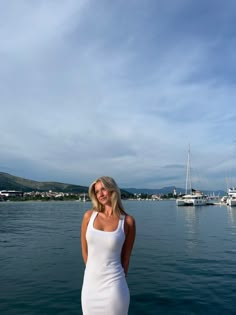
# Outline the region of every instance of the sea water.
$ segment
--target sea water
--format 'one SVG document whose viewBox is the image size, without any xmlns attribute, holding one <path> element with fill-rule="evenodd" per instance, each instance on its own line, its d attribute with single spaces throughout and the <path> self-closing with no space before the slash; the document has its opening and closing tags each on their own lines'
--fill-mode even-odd
<svg viewBox="0 0 236 315">
<path fill-rule="evenodd" d="M 131 295 L 129 315 L 179 314 L 213 314 L 236 314 L 236 208 L 229 208 L 225 206 L 177 207 L 174 201 L 125 201 L 124 205 L 128 213 L 135 217 L 137 228 L 137 235 L 131 259 L 129 273 L 127 279 Z M 84 268 L 81 255 L 80 238 L 80 232 L 81 222 L 84 212 L 92 206 L 89 202 L 0 202 L 0 315 L 7 315 L 50 314 L 82 315 L 80 297 Z"/>
</svg>

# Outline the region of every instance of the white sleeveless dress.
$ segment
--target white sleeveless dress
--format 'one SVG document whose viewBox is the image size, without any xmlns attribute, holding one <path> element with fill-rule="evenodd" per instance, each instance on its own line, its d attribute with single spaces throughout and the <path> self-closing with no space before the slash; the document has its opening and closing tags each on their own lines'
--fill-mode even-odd
<svg viewBox="0 0 236 315">
<path fill-rule="evenodd" d="M 88 248 L 88 257 L 84 274 L 84 276 L 81 297 L 83 315 L 127 315 L 130 301 L 130 295 L 121 261 L 121 251 L 125 239 L 124 226 L 124 216 L 121 216 L 116 230 L 111 232 L 102 231 L 94 228 L 94 221 L 98 213 L 99 212 L 94 211 L 91 216 L 90 220 L 87 227 L 86 237 Z"/>
</svg>

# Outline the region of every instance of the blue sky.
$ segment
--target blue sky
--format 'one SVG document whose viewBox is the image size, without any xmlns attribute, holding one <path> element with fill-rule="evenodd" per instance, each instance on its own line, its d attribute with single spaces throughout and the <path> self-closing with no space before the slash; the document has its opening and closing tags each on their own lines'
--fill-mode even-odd
<svg viewBox="0 0 236 315">
<path fill-rule="evenodd" d="M 96 1 L 74 0 L 49 1 L 12 0 L 0 2 L 0 106 L 1 110 L 0 171 L 40 181 L 57 181 L 85 185 L 102 175 L 111 175 L 121 187 L 156 188 L 173 185 L 179 187 L 185 187 L 186 166 L 188 146 L 191 146 L 192 184 L 194 188 L 211 190 L 226 189 L 226 185 L 236 185 L 236 53 L 236 2 L 232 0 L 223 1 L 213 0 L 142 0 L 119 1 L 105 0 Z"/>
</svg>

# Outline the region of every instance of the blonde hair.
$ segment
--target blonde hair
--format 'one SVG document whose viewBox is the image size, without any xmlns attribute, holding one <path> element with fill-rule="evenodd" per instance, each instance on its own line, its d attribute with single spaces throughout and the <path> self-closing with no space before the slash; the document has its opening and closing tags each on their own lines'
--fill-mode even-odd
<svg viewBox="0 0 236 315">
<path fill-rule="evenodd" d="M 111 194 L 111 202 L 113 214 L 119 217 L 126 214 L 125 210 L 122 204 L 120 190 L 114 179 L 108 176 L 102 176 L 97 179 L 90 185 L 89 190 L 89 196 L 91 200 L 93 205 L 93 209 L 101 213 L 104 209 L 104 205 L 100 204 L 96 196 L 95 191 L 95 184 L 99 182 L 101 182 L 106 190 L 108 190 Z"/>
</svg>

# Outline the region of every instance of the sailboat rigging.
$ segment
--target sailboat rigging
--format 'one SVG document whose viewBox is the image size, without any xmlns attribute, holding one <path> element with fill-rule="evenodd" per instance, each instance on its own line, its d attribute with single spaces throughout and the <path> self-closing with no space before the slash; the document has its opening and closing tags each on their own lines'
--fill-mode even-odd
<svg viewBox="0 0 236 315">
<path fill-rule="evenodd" d="M 185 195 L 181 197 L 176 199 L 176 205 L 179 206 L 198 206 L 205 205 L 207 204 L 207 200 L 206 196 L 199 191 L 197 191 L 192 188 L 191 173 L 190 153 L 190 147 L 189 145 L 187 162 L 186 173 L 185 193 Z"/>
</svg>

